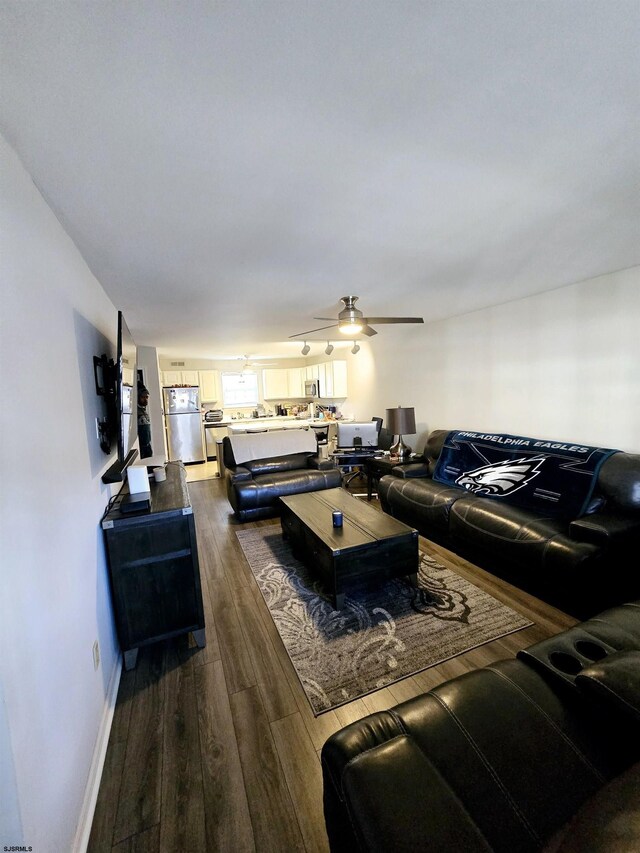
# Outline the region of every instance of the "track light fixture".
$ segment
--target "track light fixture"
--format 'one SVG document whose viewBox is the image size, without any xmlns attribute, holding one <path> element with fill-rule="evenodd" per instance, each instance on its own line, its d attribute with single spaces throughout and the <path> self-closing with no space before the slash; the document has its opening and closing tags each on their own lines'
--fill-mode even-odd
<svg viewBox="0 0 640 853">
<path fill-rule="evenodd" d="M 327 346 L 325 349 L 325 354 L 329 356 L 332 352 L 334 348 L 330 341 L 327 341 Z"/>
<path fill-rule="evenodd" d="M 305 341 L 303 347 L 301 351 L 302 355 L 305 356 L 310 352 L 310 346 L 308 345 L 306 341 Z"/>
<path fill-rule="evenodd" d="M 359 352 L 360 348 L 356 341 L 353 341 L 353 346 L 351 350 L 351 353 L 355 355 Z"/>
</svg>

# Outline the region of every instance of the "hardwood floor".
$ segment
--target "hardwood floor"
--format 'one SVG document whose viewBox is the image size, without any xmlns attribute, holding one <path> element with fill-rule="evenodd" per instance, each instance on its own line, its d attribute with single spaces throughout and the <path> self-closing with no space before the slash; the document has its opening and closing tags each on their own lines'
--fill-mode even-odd
<svg viewBox="0 0 640 853">
<path fill-rule="evenodd" d="M 448 566 L 535 622 L 533 626 L 468 652 L 315 719 L 236 539 L 236 530 L 279 523 L 278 519 L 242 524 L 235 523 L 220 479 L 189 483 L 197 531 L 208 646 L 198 650 L 190 635 L 140 649 L 137 669 L 123 673 L 88 849 L 92 853 L 177 853 L 275 851 L 279 853 L 328 851 L 322 809 L 322 782 L 319 752 L 327 737 L 345 724 L 414 696 L 454 676 L 502 658 L 513 656 L 519 649 L 571 626 L 575 620 L 474 566 L 441 547 L 422 539 L 420 546 Z"/>
</svg>

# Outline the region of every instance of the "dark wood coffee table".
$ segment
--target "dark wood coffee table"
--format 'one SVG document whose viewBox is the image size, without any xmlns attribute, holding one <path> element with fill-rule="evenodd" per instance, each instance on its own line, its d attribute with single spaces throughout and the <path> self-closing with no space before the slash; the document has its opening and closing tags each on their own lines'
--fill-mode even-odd
<svg viewBox="0 0 640 853">
<path fill-rule="evenodd" d="M 417 531 L 352 496 L 342 488 L 281 497 L 281 520 L 283 537 L 291 542 L 294 555 L 318 573 L 332 599 L 333 606 L 337 609 L 343 608 L 346 586 L 363 580 L 380 582 L 391 578 L 407 576 L 415 586 L 419 567 L 418 535 Z M 335 508 L 343 512 L 343 527 L 333 528 L 332 513 Z"/>
</svg>

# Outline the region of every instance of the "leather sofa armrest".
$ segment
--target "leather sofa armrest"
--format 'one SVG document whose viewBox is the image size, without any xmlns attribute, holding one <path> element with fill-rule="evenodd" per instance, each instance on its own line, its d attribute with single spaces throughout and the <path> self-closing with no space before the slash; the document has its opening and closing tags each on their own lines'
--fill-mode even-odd
<svg viewBox="0 0 640 853">
<path fill-rule="evenodd" d="M 584 669 L 576 676 L 575 682 L 581 691 L 592 696 L 609 707 L 617 709 L 640 724 L 640 651 L 629 650 L 614 653 Z"/>
<path fill-rule="evenodd" d="M 597 545 L 616 545 L 627 542 L 634 538 L 640 540 L 640 519 L 626 515 L 604 511 L 600 511 L 583 516 L 571 522 L 569 528 L 569 532 L 572 539 Z"/>
<path fill-rule="evenodd" d="M 420 462 L 421 463 L 411 463 L 404 465 L 398 465 L 393 468 L 390 473 L 401 478 L 414 478 L 429 477 L 429 468 L 428 464 Z"/>
<path fill-rule="evenodd" d="M 345 768 L 350 761 L 373 747 L 383 744 L 402 734 L 403 730 L 396 716 L 387 711 L 373 713 L 365 718 L 348 725 L 326 741 L 322 750 L 321 759 L 325 774 L 331 780 L 337 794 L 342 800 L 342 791 L 341 780 Z"/>
<path fill-rule="evenodd" d="M 324 459 L 319 456 L 315 455 L 308 458 L 307 465 L 310 468 L 317 470 L 329 470 L 335 467 L 333 460 L 329 459 Z"/>
<path fill-rule="evenodd" d="M 246 467 L 242 466 L 238 466 L 232 469 L 227 469 L 227 475 L 232 483 L 244 481 L 251 480 L 253 479 L 253 475 Z"/>
</svg>

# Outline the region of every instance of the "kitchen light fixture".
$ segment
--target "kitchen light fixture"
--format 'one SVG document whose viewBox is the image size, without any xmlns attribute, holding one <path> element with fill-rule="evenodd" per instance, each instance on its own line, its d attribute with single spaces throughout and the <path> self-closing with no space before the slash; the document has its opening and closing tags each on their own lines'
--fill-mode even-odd
<svg viewBox="0 0 640 853">
<path fill-rule="evenodd" d="M 416 434 L 415 415 L 415 409 L 398 406 L 397 408 L 390 408 L 386 409 L 386 416 L 387 430 L 393 434 L 398 436 L 398 441 L 390 449 L 390 455 L 403 459 L 408 457 L 411 452 L 411 448 L 404 444 L 402 436 L 405 434 Z"/>
<path fill-rule="evenodd" d="M 363 330 L 363 325 L 356 321 L 339 321 L 339 325 L 338 327 L 340 332 L 346 335 L 358 334 Z"/>
<path fill-rule="evenodd" d="M 327 341 L 327 346 L 325 349 L 325 353 L 326 355 L 330 355 L 335 347 L 329 342 L 331 341 Z"/>
<path fill-rule="evenodd" d="M 356 343 L 358 342 L 354 341 L 353 344 L 351 351 L 354 355 L 358 353 L 360 349 L 360 346 Z"/>
<path fill-rule="evenodd" d="M 305 356 L 310 352 L 310 346 L 308 345 L 306 341 L 305 341 L 303 347 L 301 351 L 302 355 Z"/>
</svg>

